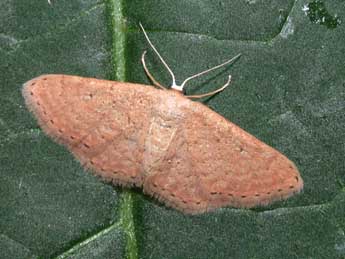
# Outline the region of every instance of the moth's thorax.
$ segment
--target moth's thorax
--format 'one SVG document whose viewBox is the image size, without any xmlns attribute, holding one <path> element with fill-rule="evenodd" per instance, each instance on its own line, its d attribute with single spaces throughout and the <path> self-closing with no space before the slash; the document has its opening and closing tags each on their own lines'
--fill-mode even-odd
<svg viewBox="0 0 345 259">
<path fill-rule="evenodd" d="M 184 116 L 184 108 L 189 106 L 191 102 L 188 98 L 184 97 L 182 93 L 176 90 L 170 90 L 168 91 L 163 91 L 159 98 L 158 98 L 157 102 L 154 106 L 154 112 L 153 117 L 156 114 L 160 116 L 165 117 L 168 119 L 179 119 Z"/>
</svg>

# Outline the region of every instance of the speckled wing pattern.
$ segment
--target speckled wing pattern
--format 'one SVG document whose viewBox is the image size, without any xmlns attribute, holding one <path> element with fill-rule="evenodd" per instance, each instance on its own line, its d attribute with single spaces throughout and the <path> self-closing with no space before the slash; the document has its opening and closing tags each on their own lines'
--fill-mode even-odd
<svg viewBox="0 0 345 259">
<path fill-rule="evenodd" d="M 149 121 L 150 109 L 154 100 L 145 94 L 147 88 L 140 85 L 130 84 L 130 87 L 124 87 L 122 83 L 97 79 L 63 75 L 44 75 L 31 80 L 24 85 L 23 94 L 27 105 L 34 114 L 44 131 L 59 143 L 65 145 L 85 167 L 89 168 L 104 179 L 113 181 L 115 184 L 140 186 L 142 182 L 142 158 L 146 129 Z"/>
<path fill-rule="evenodd" d="M 286 198 L 300 191 L 303 187 L 303 181 L 295 165 L 283 155 L 200 103 L 192 103 L 183 110 L 184 117 L 170 146 L 166 153 L 165 159 L 146 181 L 145 190 L 171 206 L 188 213 L 194 214 L 207 211 L 226 206 L 249 208 L 261 205 L 266 205 L 272 202 Z"/>
<path fill-rule="evenodd" d="M 125 83 L 63 75 L 44 75 L 31 80 L 24 85 L 23 94 L 27 105 L 34 114 L 43 130 L 59 143 L 65 145 L 77 158 L 85 166 L 104 179 L 120 185 L 143 187 L 144 192 L 156 197 L 167 205 L 186 213 L 196 214 L 226 206 L 249 208 L 289 197 L 303 188 L 303 181 L 295 165 L 282 154 L 257 139 L 202 104 L 190 100 L 177 92 L 159 90 L 152 87 L 138 84 Z"/>
</svg>

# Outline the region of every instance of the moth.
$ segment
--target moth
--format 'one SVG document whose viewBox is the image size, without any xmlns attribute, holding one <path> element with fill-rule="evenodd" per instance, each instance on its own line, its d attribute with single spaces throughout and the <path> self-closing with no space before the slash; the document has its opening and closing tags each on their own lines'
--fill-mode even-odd
<svg viewBox="0 0 345 259">
<path fill-rule="evenodd" d="M 142 187 L 143 192 L 155 197 L 166 205 L 188 214 L 197 214 L 227 206 L 246 208 L 269 204 L 275 201 L 283 199 L 301 191 L 303 187 L 303 181 L 295 165 L 288 158 L 204 105 L 190 99 L 203 97 L 221 92 L 230 84 L 231 75 L 224 86 L 210 93 L 190 96 L 183 96 L 183 89 L 188 81 L 234 61 L 239 55 L 219 65 L 187 78 L 180 86 L 176 84 L 174 74 L 152 43 L 144 29 L 140 24 L 147 41 L 172 76 L 172 87 L 168 90 L 155 80 L 148 70 L 145 63 L 146 50 L 142 56 L 143 67 L 149 77 L 158 89 L 153 86 L 66 75 L 42 75 L 25 83 L 22 92 L 28 109 L 33 113 L 44 132 L 57 142 L 63 145 L 79 160 L 82 165 L 104 179 L 117 185 Z"/>
</svg>

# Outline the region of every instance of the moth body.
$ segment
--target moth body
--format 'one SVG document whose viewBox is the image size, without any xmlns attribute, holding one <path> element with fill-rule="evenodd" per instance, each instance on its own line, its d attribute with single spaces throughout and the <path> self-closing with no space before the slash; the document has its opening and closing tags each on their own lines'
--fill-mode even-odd
<svg viewBox="0 0 345 259">
<path fill-rule="evenodd" d="M 23 94 L 28 108 L 32 111 L 43 130 L 56 141 L 65 146 L 87 168 L 104 179 L 120 185 L 142 187 L 144 191 L 170 206 L 186 213 L 196 214 L 226 206 L 248 208 L 269 203 L 289 197 L 303 188 L 303 181 L 295 165 L 281 153 L 265 144 L 204 105 L 190 100 L 177 92 L 158 90 L 151 86 L 64 75 L 42 75 L 26 83 L 23 88 Z"/>
</svg>

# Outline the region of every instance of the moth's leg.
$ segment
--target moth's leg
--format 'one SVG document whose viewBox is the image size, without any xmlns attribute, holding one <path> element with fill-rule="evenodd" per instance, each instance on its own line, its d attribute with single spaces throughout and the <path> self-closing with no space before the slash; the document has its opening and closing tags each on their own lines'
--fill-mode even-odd
<svg viewBox="0 0 345 259">
<path fill-rule="evenodd" d="M 162 86 L 159 82 L 156 81 L 154 77 L 153 77 L 149 71 L 146 66 L 145 60 L 145 56 L 146 52 L 145 50 L 142 55 L 141 62 L 142 60 L 143 67 L 147 75 L 153 83 L 156 86 L 164 90 L 166 90 L 166 88 Z"/>
<path fill-rule="evenodd" d="M 214 91 L 203 94 L 197 95 L 186 95 L 186 97 L 191 98 L 201 98 L 214 95 L 222 91 L 230 84 L 231 80 L 231 75 L 229 75 L 228 80 L 225 85 L 224 85 L 218 89 L 214 90 Z"/>
</svg>

